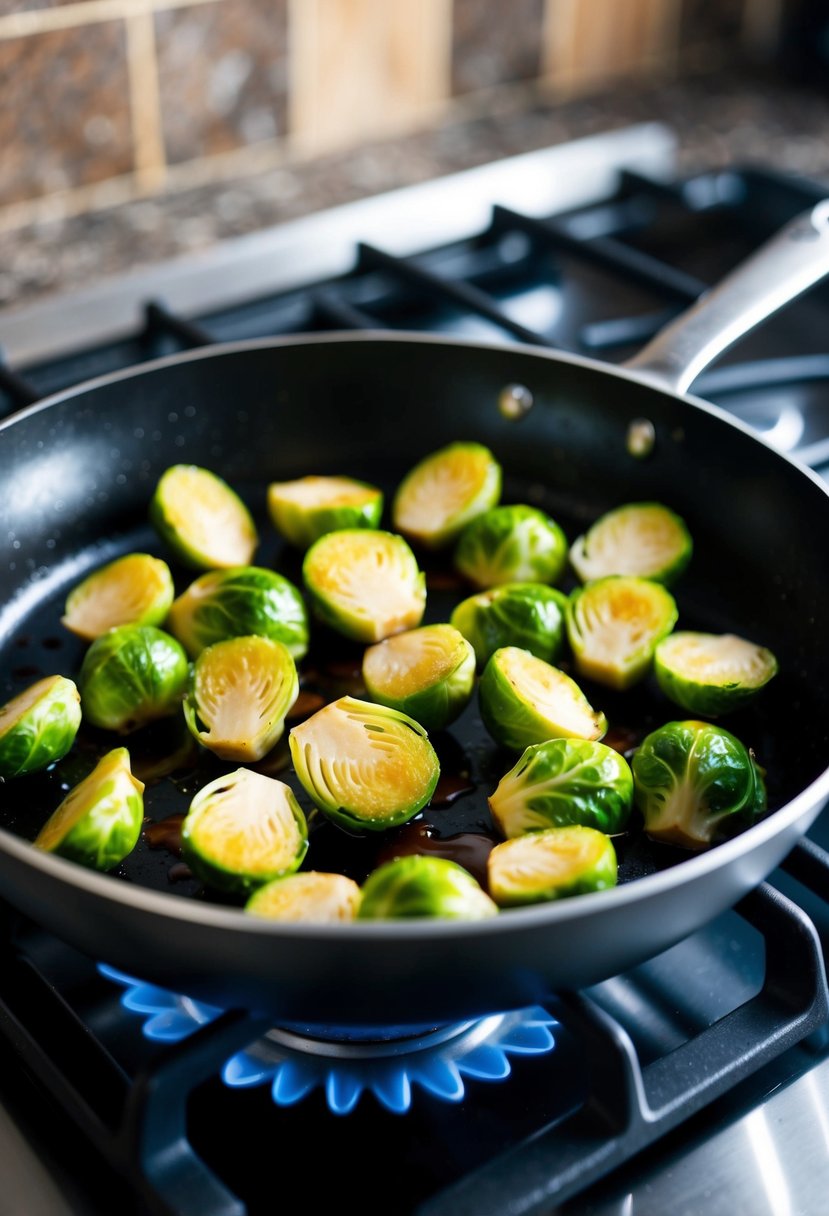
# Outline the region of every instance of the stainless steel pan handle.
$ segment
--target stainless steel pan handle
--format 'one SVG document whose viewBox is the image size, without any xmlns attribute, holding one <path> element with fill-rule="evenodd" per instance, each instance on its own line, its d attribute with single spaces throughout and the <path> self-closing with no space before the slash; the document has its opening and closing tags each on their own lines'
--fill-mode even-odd
<svg viewBox="0 0 829 1216">
<path fill-rule="evenodd" d="M 704 368 L 744 334 L 813 285 L 829 273 L 829 198 L 817 204 L 812 210 L 794 219 L 680 317 L 665 328 L 640 352 L 626 364 L 628 368 L 644 374 L 649 380 L 673 392 L 684 393 Z"/>
</svg>

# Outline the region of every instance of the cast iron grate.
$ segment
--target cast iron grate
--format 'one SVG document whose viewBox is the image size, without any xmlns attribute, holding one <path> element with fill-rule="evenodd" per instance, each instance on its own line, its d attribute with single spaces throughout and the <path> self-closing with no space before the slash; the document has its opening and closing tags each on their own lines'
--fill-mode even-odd
<svg viewBox="0 0 829 1216">
<path fill-rule="evenodd" d="M 642 1063 L 626 1029 L 589 993 L 550 998 L 549 1010 L 558 1021 L 556 1058 L 566 1040 L 587 1069 L 579 1094 L 540 1126 L 532 1124 L 506 1149 L 493 1147 L 474 1167 L 442 1182 L 426 1195 L 414 1188 L 411 1216 L 541 1216 L 585 1188 L 826 1024 L 829 1007 L 824 961 L 815 929 L 800 907 L 766 883 L 739 904 L 738 914 L 762 935 L 766 966 L 758 991 L 667 1054 Z M 87 963 L 84 982 L 71 984 L 72 950 L 10 919 L 0 969 L 0 1028 L 27 1069 L 142 1199 L 142 1210 L 163 1216 L 257 1216 L 257 1197 L 239 1196 L 194 1148 L 192 1098 L 226 1063 L 270 1029 L 269 1019 L 238 1010 L 220 1013 L 180 1041 L 158 1047 L 138 1033 L 135 1019 L 120 1006 L 117 987 L 98 978 Z M 809 841 L 795 850 L 790 861 L 802 882 L 825 893 L 829 876 L 829 855 Z M 242 1104 L 256 1102 L 256 1092 L 236 1093 L 232 1117 L 242 1129 L 262 1122 L 262 1106 L 244 1111 Z M 453 1113 L 486 1140 L 485 1116 L 463 1109 Z M 389 1194 L 382 1183 L 379 1199 L 367 1188 L 363 1210 L 380 1211 Z M 377 1105 L 373 1128 L 400 1121 Z M 452 1129 L 451 1122 L 439 1126 L 437 1152 Z M 245 1151 L 254 1151 L 255 1137 L 245 1137 Z M 336 1177 L 336 1150 L 328 1160 Z M 320 1111 L 311 1114 L 319 1128 Z"/>
<path fill-rule="evenodd" d="M 216 342 L 335 329 L 406 329 L 504 339 L 616 359 L 628 354 L 706 290 L 707 286 L 784 222 L 820 199 L 825 191 L 816 183 L 751 168 L 738 171 L 705 173 L 669 184 L 625 171 L 612 198 L 565 215 L 540 220 L 497 205 L 486 229 L 464 240 L 403 259 L 367 243 L 356 248 L 354 267 L 346 275 L 197 317 L 179 317 L 158 301 L 147 302 L 143 326 L 130 337 L 24 369 L 11 369 L 0 360 L 0 416 L 81 381 L 167 354 Z M 736 358 L 699 379 L 698 392 L 761 424 L 763 412 L 741 398 L 783 391 L 805 394 L 805 406 L 813 410 L 807 387 L 829 379 L 829 357 L 822 352 L 827 292 L 819 289 L 788 311 L 798 323 L 774 322 L 764 328 L 762 344 L 750 339 L 738 346 Z M 825 422 L 821 434 L 798 434 L 794 441 L 798 456 L 817 467 L 829 461 Z M 818 349 L 793 355 L 791 341 L 768 345 L 777 325 L 789 340 L 793 329 L 807 343 L 813 334 Z"/>
</svg>

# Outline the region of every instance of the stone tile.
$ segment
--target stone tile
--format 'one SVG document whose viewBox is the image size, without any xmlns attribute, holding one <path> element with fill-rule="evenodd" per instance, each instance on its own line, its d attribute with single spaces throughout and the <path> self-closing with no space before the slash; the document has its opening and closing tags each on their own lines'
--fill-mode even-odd
<svg viewBox="0 0 829 1216">
<path fill-rule="evenodd" d="M 680 37 L 682 44 L 723 42 L 734 43 L 740 40 L 746 0 L 681 0 Z"/>
<path fill-rule="evenodd" d="M 49 9 L 77 2 L 77 0 L 0 0 L 0 17 L 12 14 L 37 10 Z"/>
<path fill-rule="evenodd" d="M 455 95 L 509 82 L 533 78 L 539 74 L 540 66 L 544 0 L 511 0 L 508 4 L 500 0 L 453 0 L 452 85 Z"/>
<path fill-rule="evenodd" d="M 0 41 L 0 146 L 3 155 L 0 176 L 0 205 L 96 182 L 130 171 L 133 157 L 123 25 L 118 21 Z"/>
<path fill-rule="evenodd" d="M 286 132 L 288 83 L 287 27 L 288 0 L 224 0 L 220 3 L 158 12 L 155 17 L 163 130 L 168 161 L 175 163 L 231 150 L 282 135 Z"/>
</svg>

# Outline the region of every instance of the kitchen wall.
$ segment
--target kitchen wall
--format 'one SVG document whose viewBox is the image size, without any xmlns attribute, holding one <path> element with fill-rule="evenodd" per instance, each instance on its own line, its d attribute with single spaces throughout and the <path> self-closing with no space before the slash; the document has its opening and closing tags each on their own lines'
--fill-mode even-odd
<svg viewBox="0 0 829 1216">
<path fill-rule="evenodd" d="M 762 59 L 774 44 L 786 0 L 0 0 L 0 228 L 95 210 L 115 203 L 254 172 L 436 124 L 452 112 L 485 108 L 530 89 L 566 99 L 624 78 L 655 78 L 713 69 L 743 59 Z"/>
</svg>

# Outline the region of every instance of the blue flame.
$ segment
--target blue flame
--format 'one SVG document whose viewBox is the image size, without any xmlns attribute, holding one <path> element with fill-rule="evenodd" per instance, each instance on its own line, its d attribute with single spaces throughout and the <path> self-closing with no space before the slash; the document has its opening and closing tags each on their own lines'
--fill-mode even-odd
<svg viewBox="0 0 829 1216">
<path fill-rule="evenodd" d="M 419 1042 L 384 1043 L 377 1056 L 360 1051 L 358 1058 L 343 1057 L 340 1045 L 313 1041 L 313 1050 L 304 1050 L 298 1036 L 276 1032 L 232 1056 L 220 1071 L 223 1082 L 233 1088 L 249 1088 L 269 1084 L 274 1104 L 288 1108 L 320 1088 L 332 1113 L 339 1115 L 351 1113 L 367 1090 L 388 1112 L 401 1115 L 411 1108 L 415 1084 L 434 1098 L 448 1102 L 460 1102 L 466 1093 L 466 1080 L 503 1081 L 511 1072 L 510 1057 L 543 1054 L 553 1050 L 555 1019 L 540 1005 L 443 1028 L 433 1043 L 428 1035 Z M 179 1042 L 221 1014 L 222 1010 L 135 979 L 106 965 L 98 966 L 102 975 L 125 987 L 120 1002 L 126 1010 L 144 1015 L 143 1033 L 153 1041 Z"/>
</svg>

